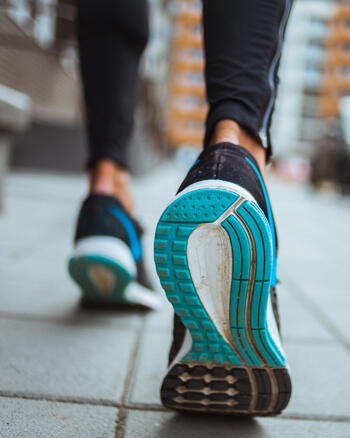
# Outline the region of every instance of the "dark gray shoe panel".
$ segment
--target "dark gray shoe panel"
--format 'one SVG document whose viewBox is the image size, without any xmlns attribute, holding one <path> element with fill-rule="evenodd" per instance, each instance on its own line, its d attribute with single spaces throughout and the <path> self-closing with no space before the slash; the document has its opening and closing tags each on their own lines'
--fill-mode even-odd
<svg viewBox="0 0 350 438">
<path fill-rule="evenodd" d="M 231 143 L 221 143 L 216 145 L 208 147 L 199 155 L 198 159 L 187 175 L 180 187 L 178 193 L 182 191 L 188 186 L 200 181 L 214 179 L 226 181 L 239 185 L 250 193 L 254 198 L 264 213 L 267 218 L 267 208 L 263 190 L 258 176 L 252 167 L 246 159 L 247 157 L 258 169 L 259 167 L 255 159 L 251 153 L 242 147 Z"/>
</svg>

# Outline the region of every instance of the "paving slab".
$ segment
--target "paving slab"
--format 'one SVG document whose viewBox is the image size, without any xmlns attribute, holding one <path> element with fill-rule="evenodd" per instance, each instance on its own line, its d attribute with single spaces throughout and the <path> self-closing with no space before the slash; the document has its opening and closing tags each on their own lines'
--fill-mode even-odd
<svg viewBox="0 0 350 438">
<path fill-rule="evenodd" d="M 350 361 L 350 355 L 346 350 L 337 344 L 331 345 L 307 345 L 301 343 L 297 344 L 287 344 L 288 348 L 287 352 L 292 372 L 293 390 L 291 401 L 285 412 L 290 415 L 305 416 L 319 416 L 339 418 L 346 417 L 350 420 L 350 381 L 349 377 Z"/>
<path fill-rule="evenodd" d="M 272 196 L 276 195 L 275 209 L 280 237 L 279 277 L 292 295 L 299 301 L 301 306 L 315 314 L 322 313 L 324 317 L 323 326 L 330 332 L 326 327 L 331 323 L 350 346 L 350 320 L 349 316 L 350 300 L 349 290 L 350 278 L 350 272 L 348 268 L 350 257 L 350 248 L 348 244 L 350 237 L 350 230 L 348 224 L 350 209 L 349 199 L 336 196 L 329 197 L 317 195 L 307 190 L 283 185 L 273 184 L 272 189 Z M 318 322 L 322 322 L 319 317 Z"/>
<path fill-rule="evenodd" d="M 15 239 L 20 243 L 19 247 L 22 247 L 35 244 L 41 240 L 54 232 L 51 226 L 46 224 L 43 228 L 39 230 L 34 228 L 31 223 L 24 224 L 23 222 L 15 224 L 16 223 L 9 224 L 2 221 L 1 225 L 0 238 L 2 243 L 11 245 Z"/>
<path fill-rule="evenodd" d="M 203 438 L 215 437 L 226 438 L 279 438 L 283 437 L 294 438 L 327 438 L 331 437 L 344 438 L 348 438 L 350 431 L 350 423 L 339 423 L 327 421 L 312 421 L 294 420 L 282 418 L 266 418 L 247 420 L 237 418 L 219 417 L 204 415 L 182 414 L 159 412 L 147 412 L 133 411 L 128 413 L 126 428 L 125 438 L 176 438 L 180 437 Z"/>
<path fill-rule="evenodd" d="M 136 366 L 136 370 L 132 380 L 132 385 L 129 403 L 134 404 L 144 404 L 161 406 L 160 395 L 160 388 L 162 380 L 167 368 L 168 360 L 168 355 L 171 343 L 171 329 L 163 330 L 157 331 L 151 330 L 145 333 L 142 340 Z"/>
<path fill-rule="evenodd" d="M 141 309 L 117 308 L 98 308 L 82 307 L 80 303 L 80 294 L 78 289 L 71 281 L 67 281 L 66 287 L 60 282 L 53 282 L 49 284 L 45 282 L 16 281 L 14 278 L 8 279 L 0 278 L 0 317 L 13 318 L 21 318 L 43 321 L 54 321 L 70 324 L 75 321 L 83 323 L 84 319 L 88 324 L 90 322 L 92 327 L 109 328 L 139 328 L 142 323 L 143 319 L 149 312 Z"/>
<path fill-rule="evenodd" d="M 312 313 L 313 317 L 317 317 L 318 322 L 322 324 L 329 333 L 333 333 L 332 337 L 338 337 L 346 342 L 350 350 L 350 320 L 349 316 L 350 302 L 349 288 L 350 280 L 344 280 L 341 286 L 331 286 L 328 281 L 314 281 L 313 284 L 310 278 L 307 282 L 295 280 L 289 273 L 284 276 L 286 286 L 291 295 L 300 303 L 304 310 Z"/>
<path fill-rule="evenodd" d="M 341 335 L 342 340 L 346 343 L 348 351 L 350 352 L 350 324 L 349 309 L 350 307 L 345 305 L 341 300 L 336 300 L 329 305 L 323 302 L 319 306 L 322 312 Z"/>
<path fill-rule="evenodd" d="M 289 258 L 287 263 L 284 262 L 282 268 L 287 277 L 292 277 L 294 283 L 296 283 L 302 287 L 304 292 L 317 300 L 338 298 L 342 298 L 346 299 L 350 302 L 349 296 L 346 292 L 349 284 L 350 284 L 350 270 L 336 263 L 332 266 L 327 260 L 327 257 L 321 262 L 306 260 L 302 256 Z M 289 271 L 286 265 L 290 267 Z"/>
<path fill-rule="evenodd" d="M 347 225 L 350 209 L 350 204 L 349 199 L 337 196 L 329 197 L 317 195 L 304 188 L 296 187 L 284 183 L 280 181 L 274 181 L 270 188 L 271 190 L 274 211 L 277 222 L 277 228 L 280 236 L 281 252 L 300 248 L 299 257 L 303 257 L 304 249 L 308 247 L 314 247 L 314 251 L 318 250 L 320 255 L 324 258 L 333 258 L 340 260 L 346 253 L 349 257 L 349 247 L 347 244 L 350 238 L 350 231 Z"/>
<path fill-rule="evenodd" d="M 324 325 L 320 323 L 310 310 L 305 307 L 283 282 L 282 279 L 282 284 L 278 286 L 278 299 L 281 324 L 281 328 L 282 336 L 285 341 L 301 342 L 305 342 L 309 343 L 313 341 L 322 342 L 327 342 L 334 341 L 334 337 Z"/>
<path fill-rule="evenodd" d="M 164 330 L 168 333 L 172 333 L 173 324 L 174 312 L 173 308 L 169 302 L 166 298 L 163 289 L 161 289 L 160 294 L 162 306 L 160 310 L 149 313 L 146 317 L 146 324 L 145 331 L 151 330 L 156 331 L 164 331 Z"/>
<path fill-rule="evenodd" d="M 115 423 L 117 418 L 117 409 L 113 407 L 95 406 L 84 405 L 46 401 L 28 400 L 12 398 L 0 398 L 0 408 L 1 412 L 0 421 L 0 437 L 5 438 L 17 438 L 21 437 L 30 438 L 114 438 Z"/>
<path fill-rule="evenodd" d="M 0 256 L 0 267 L 1 265 L 2 269 L 5 269 L 12 265 L 14 262 L 15 264 L 15 259 L 12 257 L 6 254 L 2 255 L 1 253 Z"/>
<path fill-rule="evenodd" d="M 94 321 L 80 321 L 73 318 L 65 324 L 14 320 L 0 318 L 0 331 L 3 335 L 0 339 L 0 368 L 2 372 L 0 376 L 0 391 L 4 393 L 48 396 L 56 398 L 85 399 L 100 401 L 120 402 L 128 369 L 129 361 L 136 334 L 133 329 L 105 329 L 98 326 L 94 327 Z"/>
</svg>

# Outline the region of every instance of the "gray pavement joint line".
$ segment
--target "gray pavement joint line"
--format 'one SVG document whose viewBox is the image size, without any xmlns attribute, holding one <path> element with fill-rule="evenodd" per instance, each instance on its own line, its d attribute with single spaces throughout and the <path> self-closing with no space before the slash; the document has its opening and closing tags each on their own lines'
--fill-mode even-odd
<svg viewBox="0 0 350 438">
<path fill-rule="evenodd" d="M 296 335 L 298 336 L 289 336 L 283 335 L 283 340 L 284 344 L 308 345 L 313 346 L 317 345 L 318 346 L 332 346 L 334 345 L 334 341 L 330 339 L 323 339 L 312 337 L 306 338 Z"/>
<path fill-rule="evenodd" d="M 305 416 L 295 413 L 296 414 L 290 413 L 292 414 L 283 414 L 274 418 L 278 418 L 284 420 L 306 421 L 325 422 L 347 423 L 350 423 L 350 418 L 348 417 L 344 417 L 322 416 L 313 415 Z"/>
<path fill-rule="evenodd" d="M 128 399 L 130 393 L 132 380 L 136 367 L 137 359 L 139 352 L 142 338 L 145 331 L 146 321 L 146 316 L 143 316 L 142 324 L 138 331 L 134 347 L 131 353 L 130 358 L 128 365 L 128 372 L 125 380 L 124 385 L 123 391 L 121 399 L 121 404 L 118 413 L 115 428 L 115 438 L 124 438 L 127 416 L 127 412 L 126 403 Z"/>
<path fill-rule="evenodd" d="M 40 395 L 40 396 L 20 394 L 14 394 L 7 392 L 0 391 L 0 398 L 9 398 L 32 401 L 44 401 L 58 403 L 83 405 L 105 407 L 112 407 L 119 409 L 122 407 L 120 403 L 111 402 L 102 400 L 98 401 L 87 399 L 81 399 L 59 398 L 57 397 Z M 311 415 L 305 416 L 295 413 L 288 414 L 283 414 L 273 418 L 284 420 L 309 421 L 329 422 L 346 423 L 350 423 L 350 417 L 319 416 L 315 416 Z M 126 411 L 148 412 L 171 413 L 172 411 L 160 405 L 135 404 L 131 405 L 124 405 L 123 408 Z M 264 417 L 268 419 L 273 417 Z"/>
<path fill-rule="evenodd" d="M 79 326 L 79 322 L 86 322 L 84 321 L 94 322 L 98 323 L 100 321 L 97 316 L 88 315 L 79 317 L 79 320 L 75 320 L 75 324 L 73 319 L 69 320 L 63 316 L 61 317 L 48 317 L 37 315 L 38 316 L 13 313 L 4 312 L 0 312 L 0 320 L 5 319 L 15 321 L 25 322 L 44 323 L 63 325 L 74 325 L 74 327 Z M 126 321 L 117 326 L 112 323 L 109 327 L 99 326 L 91 326 L 90 328 L 96 329 L 100 329 L 104 330 L 113 331 L 117 328 L 121 330 L 130 330 L 130 324 Z M 141 326 L 137 326 L 136 329 L 139 330 Z"/>
<path fill-rule="evenodd" d="M 339 344 L 344 347 L 348 351 L 350 351 L 350 344 L 342 334 L 333 324 L 326 315 L 319 307 L 315 301 L 307 296 L 303 292 L 300 286 L 287 274 L 287 279 L 286 284 L 291 286 L 287 290 L 287 291 L 291 290 L 291 294 L 293 294 L 298 297 L 319 322 L 326 328 L 331 335 L 335 337 Z M 283 271 L 283 277 L 285 277 L 285 273 Z"/>
<path fill-rule="evenodd" d="M 41 394 L 25 393 L 6 391 L 0 390 L 0 398 L 8 398 L 28 400 L 35 401 L 44 401 L 61 403 L 68 404 L 87 405 L 94 406 L 111 407 L 120 408 L 121 404 L 111 400 L 105 399 L 94 400 L 89 398 L 79 397 L 62 397 L 45 394 Z"/>
<path fill-rule="evenodd" d="M 350 417 L 342 416 L 335 417 L 335 416 L 309 415 L 304 415 L 293 412 L 289 414 L 284 414 L 269 416 L 269 415 L 261 417 L 257 416 L 256 419 L 263 418 L 274 418 L 284 420 L 312 421 L 329 422 L 350 423 Z M 137 403 L 125 406 L 128 410 L 132 411 L 151 412 L 165 412 L 169 413 L 174 412 L 169 409 L 164 407 L 160 405 L 150 405 Z M 188 416 L 188 413 L 184 414 Z"/>
</svg>

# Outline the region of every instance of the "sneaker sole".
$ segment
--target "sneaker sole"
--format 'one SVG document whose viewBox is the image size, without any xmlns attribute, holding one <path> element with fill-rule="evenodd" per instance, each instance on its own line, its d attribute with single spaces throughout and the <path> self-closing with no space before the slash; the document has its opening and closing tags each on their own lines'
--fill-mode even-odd
<svg viewBox="0 0 350 438">
<path fill-rule="evenodd" d="M 163 213 L 157 226 L 155 238 L 155 260 L 158 276 L 169 301 L 187 329 L 184 343 L 164 378 L 161 390 L 161 398 L 164 406 L 178 410 L 243 415 L 276 415 L 287 406 L 291 395 L 291 381 L 290 374 L 272 312 L 269 295 L 272 267 L 272 251 L 270 227 L 263 213 L 249 193 L 234 184 L 221 181 L 204 181 L 192 185 L 174 199 Z"/>
<path fill-rule="evenodd" d="M 136 267 L 129 249 L 120 239 L 103 236 L 95 236 L 82 239 L 77 242 L 75 253 L 69 261 L 68 270 L 73 280 L 80 286 L 82 293 L 82 303 L 98 304 L 131 303 L 125 295 L 125 291 L 129 284 L 135 279 L 136 273 Z"/>
</svg>

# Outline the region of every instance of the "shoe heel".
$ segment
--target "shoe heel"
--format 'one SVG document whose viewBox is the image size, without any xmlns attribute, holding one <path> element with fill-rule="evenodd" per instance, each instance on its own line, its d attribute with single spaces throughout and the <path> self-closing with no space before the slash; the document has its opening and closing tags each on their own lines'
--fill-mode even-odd
<svg viewBox="0 0 350 438">
<path fill-rule="evenodd" d="M 156 229 L 154 252 L 157 274 L 168 299 L 190 334 L 191 340 L 172 363 L 163 382 L 161 393 L 163 404 L 174 409 L 208 412 L 255 415 L 275 414 L 284 409 L 290 399 L 291 383 L 283 351 L 279 343 L 274 342 L 268 323 L 268 305 L 272 266 L 272 245 L 269 225 L 263 213 L 253 200 L 241 193 L 234 184 L 215 181 L 207 181 L 189 188 L 187 192 L 176 197 L 164 211 Z"/>
<path fill-rule="evenodd" d="M 135 279 L 136 273 L 136 265 L 129 248 L 122 240 L 116 238 L 105 236 L 94 236 L 81 239 L 77 242 L 73 256 L 69 259 L 68 270 L 73 280 L 80 286 L 82 294 L 82 302 L 94 304 L 113 303 L 119 303 L 128 302 L 123 293 L 127 286 Z"/>
</svg>

